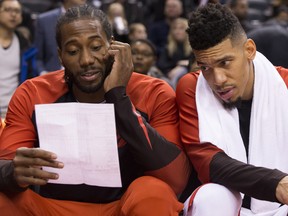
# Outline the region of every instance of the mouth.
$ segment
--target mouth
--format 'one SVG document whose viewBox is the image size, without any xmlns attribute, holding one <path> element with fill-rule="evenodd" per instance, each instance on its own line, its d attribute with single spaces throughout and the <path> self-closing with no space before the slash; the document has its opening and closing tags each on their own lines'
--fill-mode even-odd
<svg viewBox="0 0 288 216">
<path fill-rule="evenodd" d="M 134 67 L 142 67 L 142 63 L 140 63 L 134 62 L 133 65 L 134 63 Z"/>
<path fill-rule="evenodd" d="M 90 70 L 92 71 L 86 71 L 81 73 L 80 75 L 81 79 L 85 81 L 90 82 L 95 80 L 100 76 L 101 72 L 97 70 L 98 71 L 94 70 Z"/>
<path fill-rule="evenodd" d="M 143 64 L 141 63 L 134 63 L 134 70 L 136 71 L 144 69 L 143 68 Z"/>
<path fill-rule="evenodd" d="M 225 90 L 220 90 L 216 91 L 217 95 L 224 101 L 227 102 L 232 98 L 234 90 L 234 88 L 230 88 Z"/>
<path fill-rule="evenodd" d="M 13 19 L 11 20 L 9 20 L 9 22 L 14 24 L 18 21 L 14 19 Z"/>
</svg>

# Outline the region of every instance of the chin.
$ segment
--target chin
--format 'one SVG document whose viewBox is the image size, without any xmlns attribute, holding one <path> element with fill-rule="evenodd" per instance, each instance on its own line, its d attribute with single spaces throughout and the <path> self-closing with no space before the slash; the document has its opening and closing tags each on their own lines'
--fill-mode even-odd
<svg viewBox="0 0 288 216">
<path fill-rule="evenodd" d="M 233 101 L 223 102 L 223 104 L 225 108 L 226 109 L 231 110 L 235 108 L 239 108 L 241 107 L 242 99 L 243 98 L 239 97 L 237 99 Z"/>
<path fill-rule="evenodd" d="M 74 85 L 81 91 L 85 93 L 89 93 L 88 94 L 97 92 L 100 88 L 101 89 L 104 83 L 104 80 L 102 80 L 96 83 L 86 83 L 86 82 L 84 83 L 78 80 L 75 80 Z"/>
</svg>

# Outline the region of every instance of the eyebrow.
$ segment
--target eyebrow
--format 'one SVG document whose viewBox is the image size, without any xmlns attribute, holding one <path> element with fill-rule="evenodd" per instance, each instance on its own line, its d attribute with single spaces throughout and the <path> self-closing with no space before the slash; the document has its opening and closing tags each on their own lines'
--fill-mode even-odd
<svg viewBox="0 0 288 216">
<path fill-rule="evenodd" d="M 225 61 L 229 59 L 233 59 L 235 57 L 231 55 L 227 55 L 225 56 L 224 56 L 220 58 L 213 61 L 212 64 L 213 65 L 223 61 Z M 196 60 L 197 64 L 208 65 L 210 65 L 204 62 L 198 61 L 197 61 Z"/>
<path fill-rule="evenodd" d="M 98 35 L 93 35 L 87 38 L 90 40 L 97 39 L 101 39 L 103 38 Z M 65 42 L 64 46 L 65 46 L 71 43 L 76 42 L 78 41 L 74 38 L 71 39 L 69 39 L 69 40 Z"/>
</svg>

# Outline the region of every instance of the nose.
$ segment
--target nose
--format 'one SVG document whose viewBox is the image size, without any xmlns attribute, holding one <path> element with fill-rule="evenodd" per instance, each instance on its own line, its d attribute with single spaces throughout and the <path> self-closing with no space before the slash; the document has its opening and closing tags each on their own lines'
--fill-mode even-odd
<svg viewBox="0 0 288 216">
<path fill-rule="evenodd" d="M 224 71 L 220 69 L 214 69 L 214 83 L 216 86 L 220 86 L 224 84 L 227 80 L 227 77 L 225 71 Z"/>
<path fill-rule="evenodd" d="M 135 59 L 142 59 L 143 57 L 144 56 L 140 53 L 135 53 L 134 55 Z"/>
<path fill-rule="evenodd" d="M 80 57 L 80 66 L 82 67 L 86 67 L 90 65 L 94 64 L 95 58 L 91 52 L 87 49 L 83 49 L 83 50 Z"/>
</svg>

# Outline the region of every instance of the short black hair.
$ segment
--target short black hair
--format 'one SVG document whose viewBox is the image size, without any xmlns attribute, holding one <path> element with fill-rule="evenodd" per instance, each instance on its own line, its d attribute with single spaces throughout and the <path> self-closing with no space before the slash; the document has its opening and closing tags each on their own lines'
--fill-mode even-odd
<svg viewBox="0 0 288 216">
<path fill-rule="evenodd" d="M 148 39 L 137 39 L 133 40 L 130 44 L 131 47 L 132 45 L 137 43 L 138 42 L 144 43 L 144 44 L 148 45 L 151 49 L 154 56 L 157 56 L 157 51 L 155 46 L 152 41 L 151 41 Z"/>
<path fill-rule="evenodd" d="M 105 13 L 91 4 L 84 4 L 86 5 L 82 5 L 69 8 L 62 16 L 58 19 L 56 27 L 56 39 L 58 47 L 61 48 L 61 27 L 65 24 L 67 24 L 77 20 L 86 19 L 94 20 L 98 20 L 100 23 L 106 35 L 107 39 L 110 39 L 112 36 L 112 28 L 109 22 Z"/>
<path fill-rule="evenodd" d="M 188 24 L 188 28 L 186 31 L 188 34 L 191 47 L 196 50 L 204 50 L 212 47 L 229 38 L 231 39 L 232 43 L 237 42 L 244 36 L 247 37 L 238 19 L 227 6 L 219 3 L 208 3 L 207 5 L 201 6 L 194 11 L 190 13 Z"/>
</svg>

